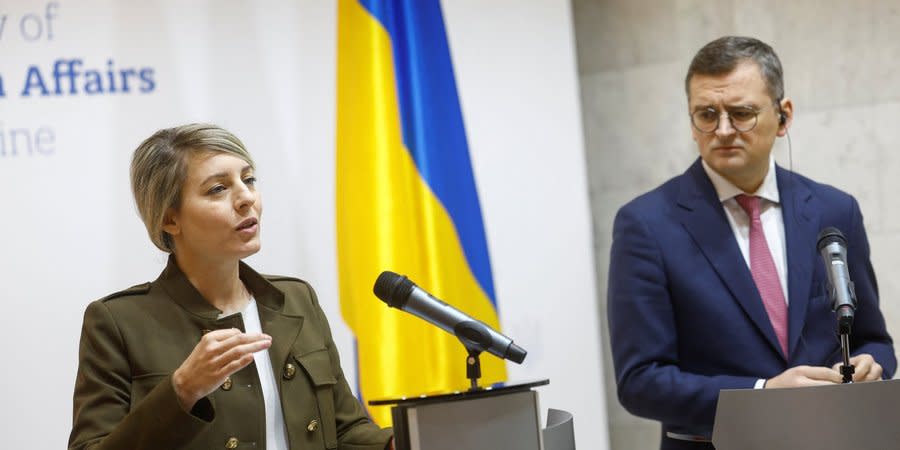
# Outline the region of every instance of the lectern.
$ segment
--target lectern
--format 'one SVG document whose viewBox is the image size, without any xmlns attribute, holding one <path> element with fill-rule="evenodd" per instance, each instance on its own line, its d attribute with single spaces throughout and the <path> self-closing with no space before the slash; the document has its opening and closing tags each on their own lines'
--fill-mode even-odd
<svg viewBox="0 0 900 450">
<path fill-rule="evenodd" d="M 392 416 L 394 428 L 394 445 L 397 450 L 539 450 L 543 449 L 541 436 L 538 397 L 534 387 L 549 384 L 548 379 L 534 382 L 507 385 L 500 387 L 431 396 L 370 401 L 369 405 L 392 405 Z"/>
<path fill-rule="evenodd" d="M 900 403 L 900 380 L 801 388 L 742 390 L 724 390 L 720 392 L 713 434 L 713 442 L 717 450 L 779 450 L 832 449 L 839 450 L 862 449 L 900 449 L 900 419 L 896 413 Z"/>
</svg>

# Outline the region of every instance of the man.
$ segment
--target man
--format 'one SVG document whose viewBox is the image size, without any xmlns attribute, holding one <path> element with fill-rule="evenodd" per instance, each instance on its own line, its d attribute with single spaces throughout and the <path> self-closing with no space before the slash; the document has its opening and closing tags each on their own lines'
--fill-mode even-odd
<svg viewBox="0 0 900 450">
<path fill-rule="evenodd" d="M 837 368 L 841 357 L 835 318 L 825 287 L 827 276 L 816 246 L 819 231 L 830 226 L 841 230 L 848 240 L 848 267 L 859 299 L 851 339 L 855 382 L 891 378 L 896 368 L 893 346 L 878 305 L 877 286 L 869 258 L 869 248 L 858 204 L 852 196 L 776 166 L 770 154 L 776 137 L 785 136 L 793 118 L 793 102 L 784 96 L 781 63 L 770 46 L 753 38 L 723 37 L 704 46 L 693 59 L 686 77 L 690 126 L 701 157 L 685 172 L 621 208 L 615 219 L 608 293 L 608 313 L 619 400 L 633 414 L 662 422 L 662 449 L 710 449 L 712 445 L 697 439 L 710 439 L 719 390 L 810 386 L 842 382 Z"/>
</svg>

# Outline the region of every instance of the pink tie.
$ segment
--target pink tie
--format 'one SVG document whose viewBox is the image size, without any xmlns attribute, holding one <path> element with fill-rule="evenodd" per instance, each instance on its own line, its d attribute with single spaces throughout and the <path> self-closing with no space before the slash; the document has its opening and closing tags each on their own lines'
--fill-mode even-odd
<svg viewBox="0 0 900 450">
<path fill-rule="evenodd" d="M 788 323 L 787 319 L 788 311 L 786 302 L 776 267 L 767 243 L 760 218 L 760 197 L 741 195 L 734 197 L 751 219 L 749 238 L 750 267 L 752 276 L 760 294 L 762 301 L 786 359 L 788 354 Z"/>
</svg>

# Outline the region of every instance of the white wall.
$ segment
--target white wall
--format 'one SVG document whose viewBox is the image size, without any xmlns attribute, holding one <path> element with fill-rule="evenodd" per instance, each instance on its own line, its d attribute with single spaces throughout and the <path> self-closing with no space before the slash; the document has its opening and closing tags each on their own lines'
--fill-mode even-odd
<svg viewBox="0 0 900 450">
<path fill-rule="evenodd" d="M 221 124 L 242 138 L 256 158 L 265 202 L 263 250 L 249 260 L 258 270 L 304 277 L 316 286 L 333 326 L 347 372 L 353 377 L 352 339 L 338 312 L 334 224 L 335 4 L 321 1 L 203 2 L 29 1 L 0 5 L 0 74 L 4 96 L 0 98 L 0 174 L 4 184 L 0 232 L 0 295 L 11 310 L 0 319 L 0 336 L 6 350 L 0 381 L 0 419 L 8 448 L 61 448 L 68 437 L 82 311 L 87 303 L 116 290 L 155 278 L 166 259 L 150 245 L 130 199 L 127 169 L 132 148 L 156 129 L 190 121 L 209 121 Z M 607 437 L 596 314 L 591 233 L 570 9 L 567 0 L 546 0 L 531 2 L 444 1 L 445 17 L 483 210 L 504 330 L 530 352 L 523 366 L 510 365 L 511 380 L 550 378 L 552 384 L 540 389 L 543 406 L 574 411 L 578 443 L 581 448 L 606 449 Z M 36 65 L 50 84 L 54 60 L 82 57 L 81 71 L 93 68 L 105 73 L 109 59 L 116 68 L 153 68 L 153 91 L 90 95 L 20 96 L 29 66 Z M 29 153 L 22 138 L 40 135 L 41 147 Z M 15 129 L 17 153 L 12 155 L 11 132 Z"/>
</svg>

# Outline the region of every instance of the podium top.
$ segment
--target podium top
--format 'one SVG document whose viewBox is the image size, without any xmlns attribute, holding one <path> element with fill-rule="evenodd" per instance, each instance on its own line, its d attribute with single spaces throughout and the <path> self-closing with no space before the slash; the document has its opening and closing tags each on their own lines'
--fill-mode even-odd
<svg viewBox="0 0 900 450">
<path fill-rule="evenodd" d="M 372 400 L 367 403 L 372 406 L 421 404 L 425 403 L 453 401 L 476 398 L 480 398 L 522 391 L 526 391 L 538 386 L 549 385 L 548 379 L 534 381 L 514 383 L 510 384 L 503 383 L 499 383 L 493 386 L 480 389 L 476 391 L 461 391 L 437 393 L 429 393 L 416 396 L 381 399 Z"/>
<path fill-rule="evenodd" d="M 882 381 L 798 388 L 770 389 L 722 390 L 719 397 L 713 433 L 713 444 L 719 450 L 739 450 L 762 449 L 770 450 L 839 449 L 880 449 L 897 448 L 900 437 L 895 411 L 900 401 L 900 380 Z"/>
</svg>

